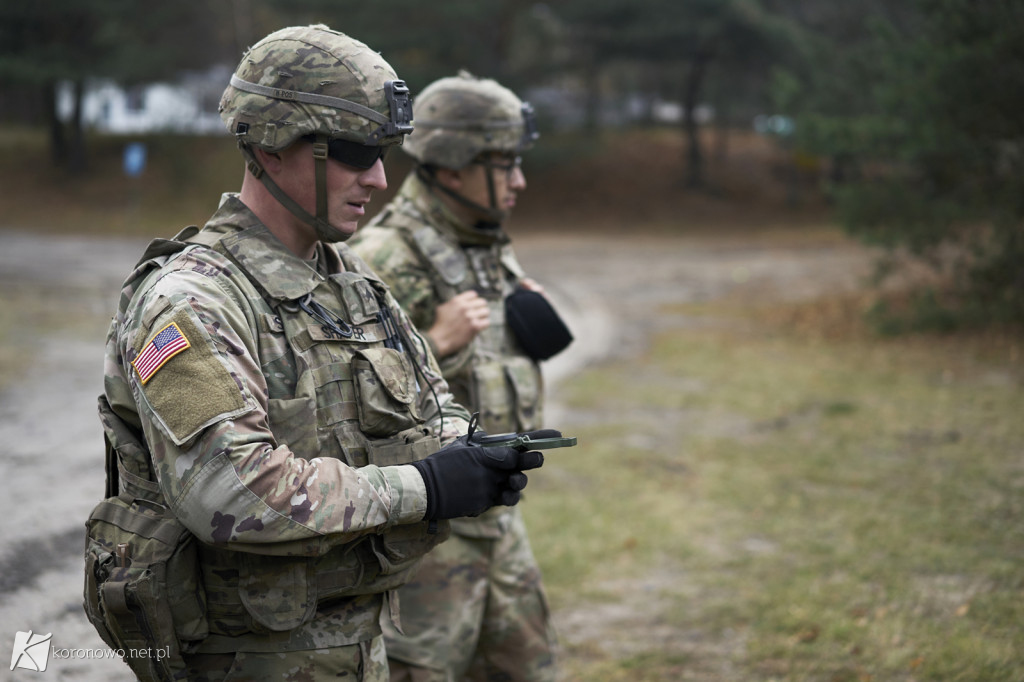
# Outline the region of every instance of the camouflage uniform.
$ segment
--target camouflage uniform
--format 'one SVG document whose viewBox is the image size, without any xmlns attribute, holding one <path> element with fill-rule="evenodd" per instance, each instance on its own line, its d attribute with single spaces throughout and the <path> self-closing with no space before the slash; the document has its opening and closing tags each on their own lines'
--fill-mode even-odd
<svg viewBox="0 0 1024 682">
<path fill-rule="evenodd" d="M 116 415 L 145 436 L 154 471 L 144 457 L 129 464 L 137 476 L 156 479 L 179 519 L 198 537 L 210 635 L 192 648 L 194 664 L 209 672 L 227 663 L 241 669 L 259 653 L 293 671 L 282 679 L 311 679 L 295 672 L 310 665 L 306 658 L 331 651 L 324 663 L 334 667 L 348 658 L 366 679 L 386 679 L 379 622 L 386 593 L 404 582 L 419 556 L 445 536 L 429 532 L 423 517 L 427 499 L 420 474 L 403 463 L 421 459 L 438 450 L 437 432 L 447 441 L 466 429 L 468 414 L 456 405 L 425 346 L 382 283 L 344 246 L 318 245 L 316 263 L 304 262 L 285 248 L 234 195 L 225 195 L 222 206 L 201 232 L 185 231 L 177 241 L 155 241 L 125 288 L 107 343 L 104 393 Z M 187 346 L 153 371 L 138 363 L 158 335 L 168 328 L 187 339 Z M 384 308 L 423 350 L 413 357 L 385 347 Z M 297 303 L 313 300 L 351 325 L 352 335 L 343 339 Z M 427 368 L 417 379 L 409 359 Z"/>
<path fill-rule="evenodd" d="M 139 642 L 145 646 L 174 645 L 166 667 L 132 666 L 145 679 L 250 680 L 387 679 L 387 666 L 380 620 L 399 622 L 397 591 L 426 553 L 449 535 L 448 519 L 516 502 L 527 481 L 521 470 L 541 466 L 541 454 L 474 446 L 458 436 L 468 428 L 468 412 L 455 402 L 428 348 L 382 282 L 343 244 L 354 220 L 329 221 L 329 193 L 358 183 L 361 197 L 382 184 L 381 153 L 412 131 L 408 90 L 379 54 L 358 41 L 320 25 L 281 29 L 258 42 L 243 56 L 221 100 L 220 113 L 247 163 L 241 195 L 227 194 L 204 229 L 188 228 L 172 240 L 155 240 L 125 283 L 108 338 L 101 412 L 108 449 L 108 494 L 87 521 L 86 612 L 107 643 Z M 316 193 L 289 194 L 277 180 L 308 179 Z M 159 546 L 181 549 L 170 559 Z"/>
<path fill-rule="evenodd" d="M 385 625 L 385 634 L 393 679 L 460 679 L 549 680 L 555 677 L 554 653 L 556 642 L 538 569 L 518 507 L 493 509 L 476 518 L 452 520 L 452 537 L 428 555 L 409 584 L 400 589 L 404 635 Z M 460 222 L 415 173 L 407 177 L 396 198 L 352 240 L 352 246 L 390 286 L 397 300 L 421 331 L 432 327 L 436 307 L 464 290 L 476 289 L 489 303 L 491 324 L 466 347 L 438 361 L 457 401 L 480 413 L 482 427 L 491 434 L 541 428 L 543 389 L 539 366 L 521 350 L 504 323 L 504 301 L 524 275 L 505 233 L 499 229 L 480 230 Z M 406 663 L 421 668 L 400 674 Z"/>
<path fill-rule="evenodd" d="M 321 26 L 283 28 L 260 41 L 244 56 L 221 100 L 221 115 L 247 161 L 248 171 L 276 201 L 317 232 L 313 263 L 294 255 L 236 195 L 227 195 L 202 231 L 190 227 L 173 240 L 155 240 L 125 284 L 108 339 L 101 415 L 143 445 L 119 453 L 122 481 L 138 488 L 151 486 L 198 541 L 197 589 L 203 609 L 195 637 L 180 643 L 192 679 L 318 679 L 346 675 L 376 681 L 387 677 L 380 621 L 383 610 L 398 619 L 398 600 L 389 598 L 427 551 L 447 536 L 447 521 L 423 521 L 430 506 L 425 479 L 413 466 L 465 431 L 469 414 L 454 402 L 437 364 L 382 282 L 347 247 L 330 245 L 346 236 L 327 221 L 327 158 L 337 144 L 358 170 L 376 165 L 381 147 L 397 144 L 411 131 L 407 89 L 380 55 L 359 41 Z M 301 140 L 311 139 L 317 192 L 315 217 L 280 189 L 259 164 L 254 147 L 273 154 Z"/>
</svg>

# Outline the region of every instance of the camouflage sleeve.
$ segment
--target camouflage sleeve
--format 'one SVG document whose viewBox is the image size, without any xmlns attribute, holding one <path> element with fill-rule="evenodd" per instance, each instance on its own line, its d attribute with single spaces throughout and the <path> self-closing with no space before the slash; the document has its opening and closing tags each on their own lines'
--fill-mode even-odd
<svg viewBox="0 0 1024 682">
<path fill-rule="evenodd" d="M 132 305 L 118 336 L 119 379 L 131 387 L 125 400 L 134 400 L 163 493 L 183 523 L 205 543 L 230 543 L 234 548 L 271 554 L 318 554 L 365 533 L 423 519 L 427 495 L 420 475 L 410 466 L 351 468 L 335 458 L 302 459 L 276 439 L 269 426 L 267 386 L 259 365 L 255 339 L 256 319 L 240 291 L 226 279 L 193 264 L 168 271 Z M 168 357 L 152 355 L 153 349 L 169 340 L 184 347 Z"/>
</svg>

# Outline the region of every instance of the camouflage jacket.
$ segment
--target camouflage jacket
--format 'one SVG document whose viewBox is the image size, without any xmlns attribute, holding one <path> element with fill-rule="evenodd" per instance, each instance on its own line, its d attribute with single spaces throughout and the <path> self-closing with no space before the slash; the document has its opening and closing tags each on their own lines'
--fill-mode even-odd
<svg viewBox="0 0 1024 682">
<path fill-rule="evenodd" d="M 490 303 L 490 325 L 466 347 L 437 361 L 458 402 L 479 413 L 482 427 L 490 433 L 531 430 L 542 426 L 543 388 L 540 366 L 523 352 L 505 322 L 504 301 L 525 275 L 503 230 L 485 231 L 461 223 L 414 173 L 408 176 L 396 197 L 350 241 L 352 247 L 388 284 L 397 300 L 418 328 L 425 331 L 433 325 L 437 306 L 464 291 L 474 289 Z M 493 537 L 505 529 L 510 511 L 499 507 L 473 519 L 460 519 L 452 522 L 453 532 L 478 537 Z"/>
<path fill-rule="evenodd" d="M 383 285 L 347 247 L 318 245 L 316 263 L 304 262 L 286 249 L 235 195 L 225 195 L 221 206 L 202 231 L 184 231 L 175 241 L 155 240 L 126 284 L 107 341 L 104 394 L 119 418 L 144 437 L 150 459 L 125 463 L 130 472 L 158 482 L 164 497 L 184 525 L 200 540 L 200 570 L 207 600 L 211 635 L 198 651 L 289 650 L 349 644 L 376 636 L 385 592 L 403 583 L 415 562 L 445 534 L 430 534 L 422 521 L 427 497 L 420 474 L 405 464 L 433 453 L 439 444 L 465 431 L 468 413 L 455 403 L 424 343 Z M 405 353 L 388 347 L 388 314 L 404 331 Z"/>
</svg>

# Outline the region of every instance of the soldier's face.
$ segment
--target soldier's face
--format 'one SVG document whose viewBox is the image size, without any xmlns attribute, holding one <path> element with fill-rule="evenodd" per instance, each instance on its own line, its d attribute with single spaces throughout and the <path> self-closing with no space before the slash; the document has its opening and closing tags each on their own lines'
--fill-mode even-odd
<svg viewBox="0 0 1024 682">
<path fill-rule="evenodd" d="M 526 189 L 525 176 L 521 168 L 519 158 L 513 154 L 502 154 L 494 153 L 481 159 L 482 163 L 474 163 L 461 170 L 463 185 L 460 193 L 468 199 L 482 206 L 495 208 L 509 213 L 515 206 L 518 193 Z M 491 197 L 488 185 L 488 174 L 493 182 L 495 206 L 491 206 Z"/>
<path fill-rule="evenodd" d="M 387 185 L 383 162 L 380 158 L 369 168 L 361 169 L 350 166 L 329 157 L 326 161 L 326 182 L 328 197 L 328 218 L 331 225 L 347 235 L 355 234 L 359 221 L 366 216 L 366 207 L 372 196 L 373 191 L 386 189 Z M 299 142 L 283 152 L 282 156 L 287 164 L 287 170 L 282 177 L 282 188 L 311 215 L 316 215 L 316 187 L 315 164 L 312 153 L 312 145 L 306 142 Z"/>
</svg>

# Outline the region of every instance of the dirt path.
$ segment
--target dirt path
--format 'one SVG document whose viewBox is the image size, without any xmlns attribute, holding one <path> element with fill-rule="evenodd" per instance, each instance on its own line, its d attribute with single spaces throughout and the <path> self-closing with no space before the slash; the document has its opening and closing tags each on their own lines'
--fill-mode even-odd
<svg viewBox="0 0 1024 682">
<path fill-rule="evenodd" d="M 107 323 L 116 300 L 118 284 L 142 251 L 145 241 L 45 237 L 0 230 L 0 287 L 19 295 L 4 294 L 4 307 L 56 306 L 56 320 L 66 310 L 74 325 L 55 325 L 55 332 L 33 340 L 33 351 L 19 380 L 0 389 L 0 440 L 6 447 L 0 470 L 6 494 L 0 497 L 0 514 L 5 520 L 0 563 L 0 652 L 10 651 L 16 630 L 53 635 L 52 646 L 64 653 L 97 655 L 104 647 L 81 611 L 82 523 L 104 488 L 101 439 L 94 403 L 102 387 L 102 346 Z M 819 239 L 744 240 L 684 237 L 635 240 L 611 237 L 524 237 L 517 241 L 521 264 L 544 285 L 560 307 L 577 339 L 567 352 L 547 363 L 549 423 L 560 426 L 568 416 L 557 400 L 559 381 L 609 356 L 627 358 L 641 351 L 654 330 L 698 323 L 670 310 L 672 304 L 716 299 L 740 289 L 773 298 L 805 298 L 827 290 L 856 287 L 868 267 L 867 253 L 827 234 Z M 132 680 L 120 661 L 53 657 L 48 667 L 60 680 Z M 563 637 L 578 639 L 588 636 L 573 614 L 555 614 Z M 8 671 L 5 663 L 0 666 L 0 680 L 43 679 L 26 670 Z M 17 321 L 18 309 L 0 319 Z"/>
</svg>

